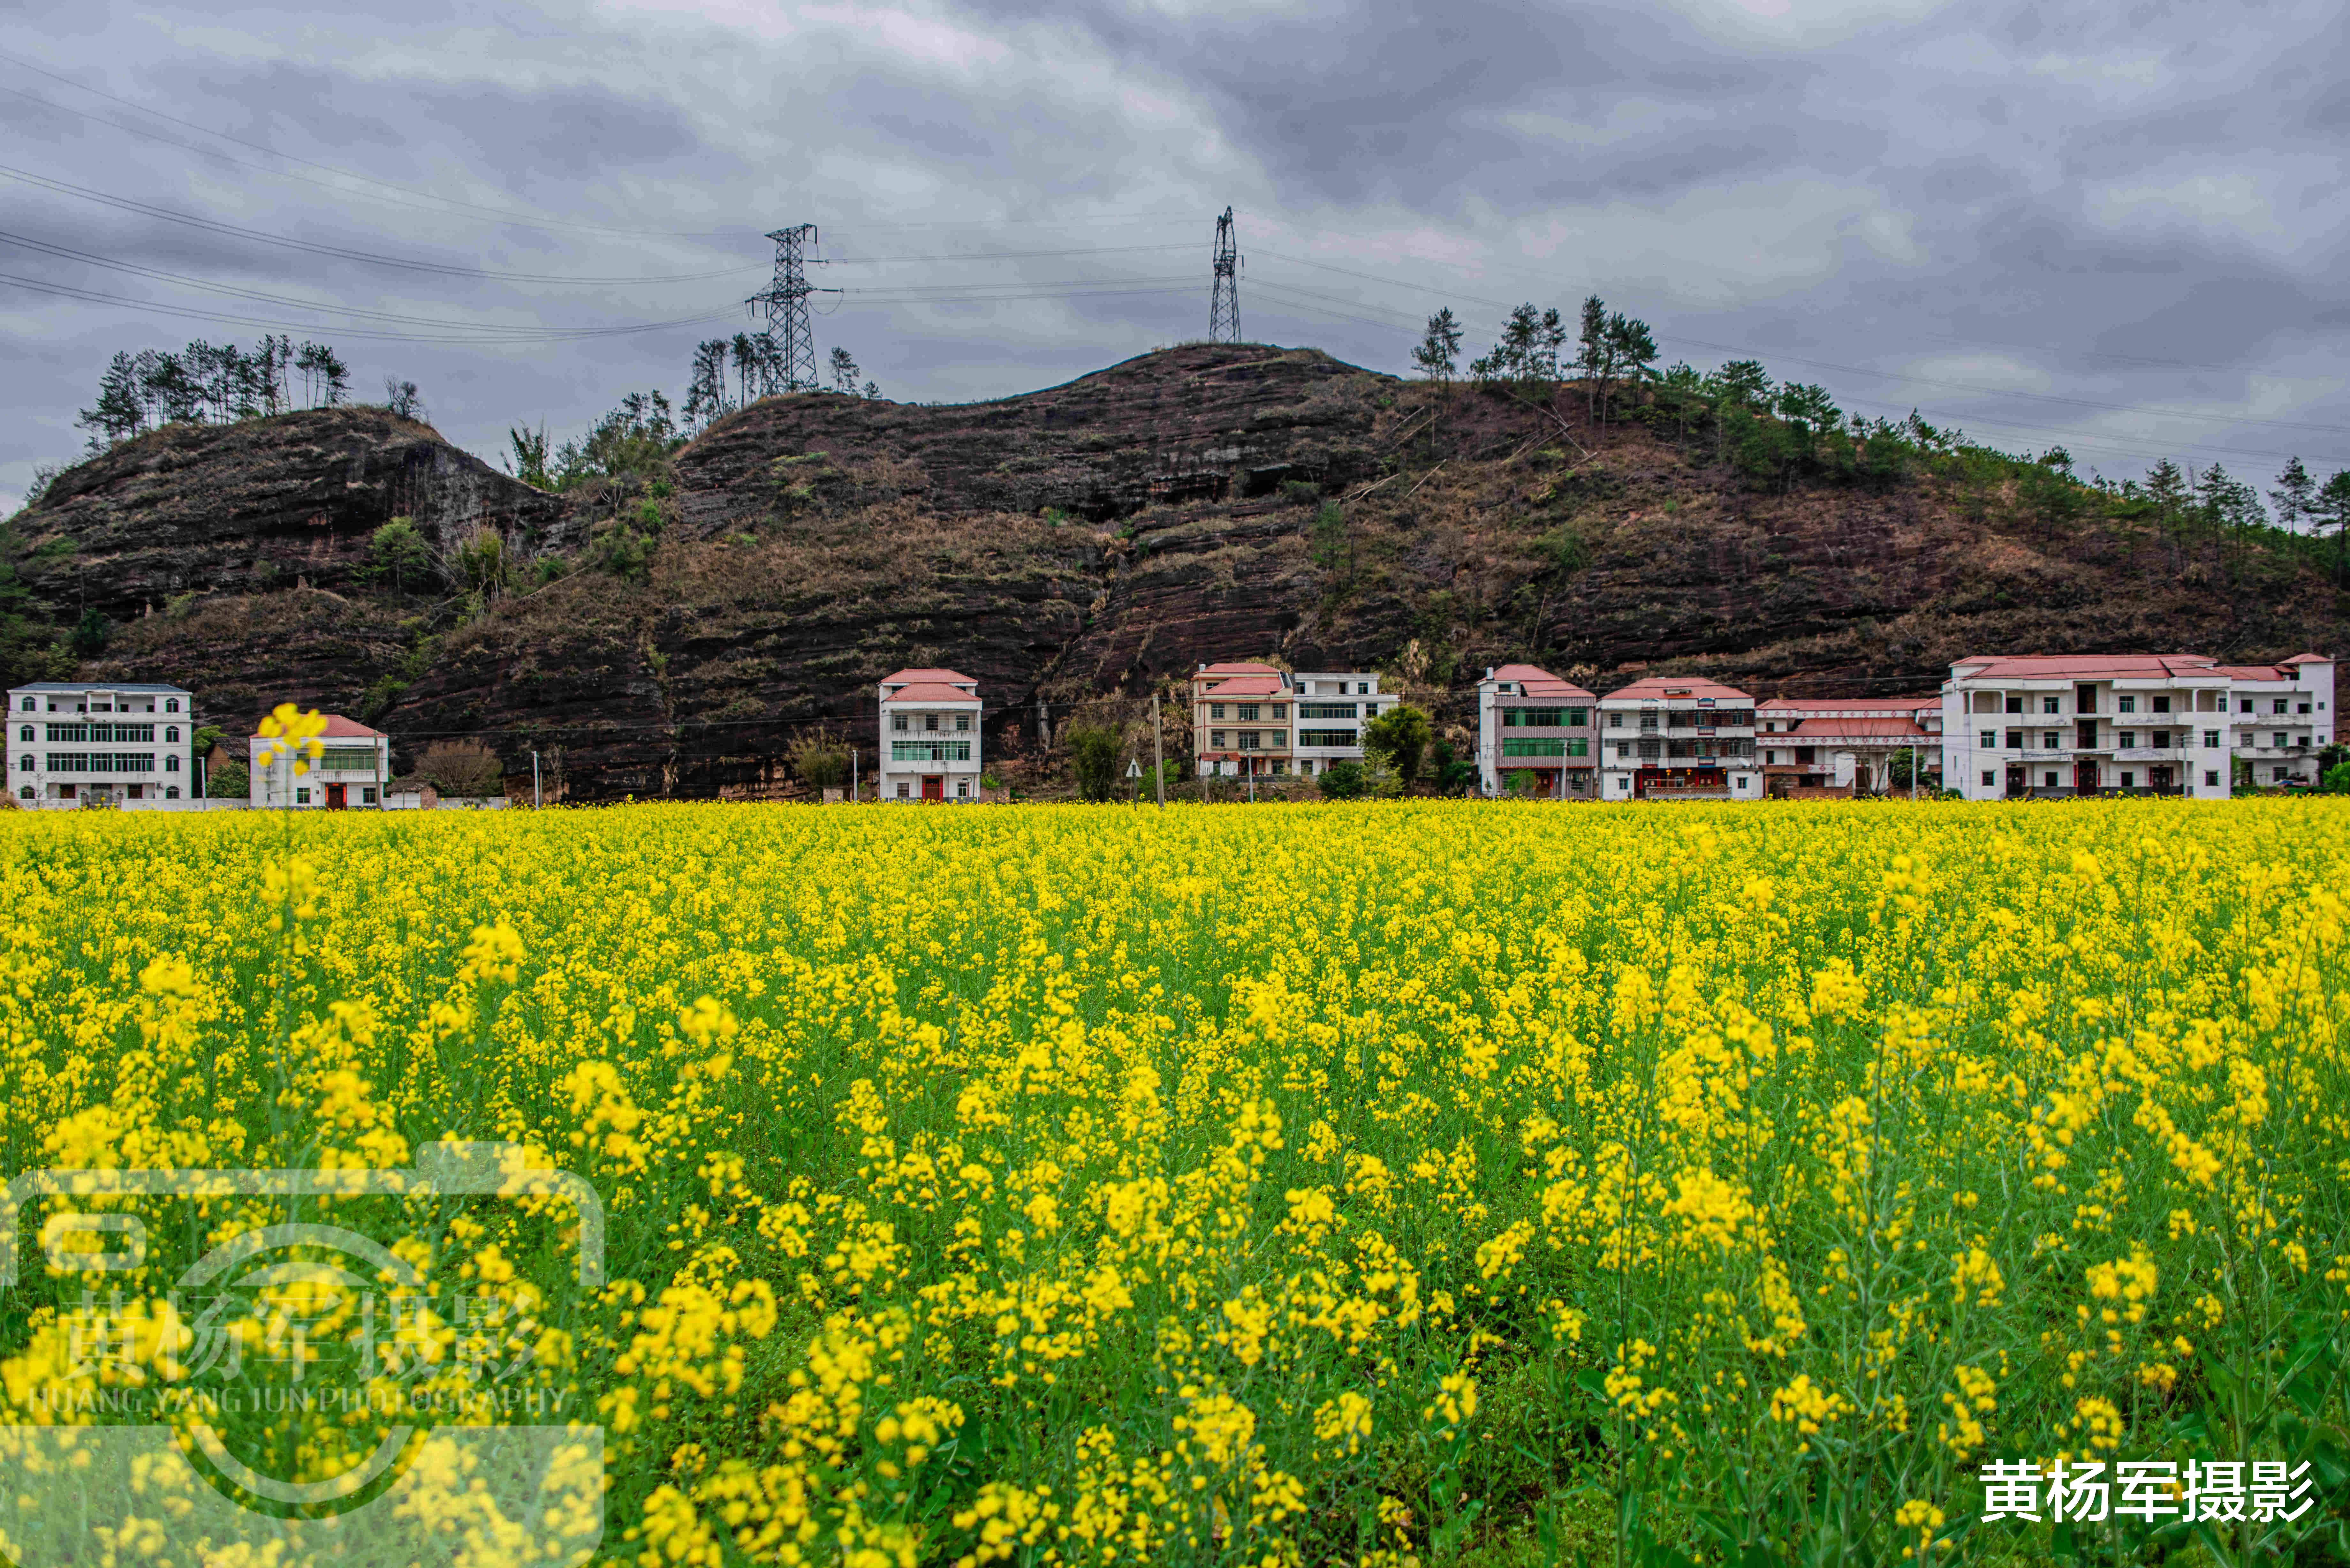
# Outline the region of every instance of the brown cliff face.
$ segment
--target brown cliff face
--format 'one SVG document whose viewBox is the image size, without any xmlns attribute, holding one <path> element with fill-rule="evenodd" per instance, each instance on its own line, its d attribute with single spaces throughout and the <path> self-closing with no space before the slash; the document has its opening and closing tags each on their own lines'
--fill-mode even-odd
<svg viewBox="0 0 2350 1568">
<path fill-rule="evenodd" d="M 794 514 L 820 498 L 854 503 L 913 493 L 933 512 L 1042 514 L 1049 508 L 1097 524 L 1127 516 L 1155 502 L 1241 500 L 1274 492 L 1285 480 L 1342 484 L 1370 472 L 1378 398 L 1391 395 L 1391 381 L 1314 351 L 1192 346 L 1140 357 L 1059 387 L 993 402 L 941 407 L 880 404 L 816 393 L 766 400 L 716 424 L 678 459 L 682 517 L 689 530 L 704 534 Z"/>
<path fill-rule="evenodd" d="M 873 681 L 900 665 L 951 664 L 981 681 L 991 755 L 1034 745 L 1036 705 L 1141 694 L 1209 659 L 1268 656 L 1298 668 L 1379 668 L 1455 726 L 1472 720 L 1467 689 L 1485 665 L 1524 658 L 1604 691 L 1660 667 L 1709 674 L 1762 695 L 1933 690 L 1953 659 L 1981 650 L 2193 649 L 2246 661 L 2341 647 L 2345 607 L 2325 573 L 2299 552 L 2178 537 L 2091 497 L 2076 521 L 2052 524 L 2006 479 L 1917 466 L 1879 484 L 1757 489 L 1716 461 L 1709 442 L 1630 421 L 1596 430 L 1571 392 L 1539 409 L 1493 394 L 1402 384 L 1303 350 L 1201 345 L 1152 355 L 1024 399 L 927 409 L 815 394 L 770 400 L 725 420 L 676 456 L 663 532 L 640 577 L 591 564 L 610 495 L 542 496 L 381 416 L 357 454 L 320 438 L 315 473 L 284 443 L 265 483 L 242 479 L 236 443 L 68 477 L 20 529 L 61 509 L 91 542 L 120 529 L 136 602 L 218 569 L 227 588 L 130 624 L 98 671 L 185 680 L 208 717 L 239 722 L 284 699 L 357 714 L 392 732 L 403 761 L 441 734 L 478 733 L 525 773 L 529 749 L 558 749 L 572 799 L 755 792 L 778 786 L 789 741 L 827 722 L 873 754 Z M 351 583 L 351 555 L 390 508 L 363 475 L 425 474 L 399 507 L 443 537 L 487 523 L 524 548 L 572 553 L 570 576 L 482 602 L 411 596 Z M 258 535 L 312 589 L 255 591 L 234 525 L 206 522 L 210 494 L 237 496 L 225 516 L 278 519 Z M 337 549 L 302 556 L 303 506 L 360 477 Z"/>
<path fill-rule="evenodd" d="M 119 619 L 142 614 L 183 593 L 270 592 L 303 585 L 343 590 L 360 589 L 372 534 L 393 516 L 410 516 L 432 550 L 444 553 L 478 527 L 551 548 L 567 545 L 562 504 L 449 445 L 429 428 L 367 406 L 346 406 L 224 425 L 174 425 L 123 443 L 59 475 L 40 500 L 15 521 L 25 544 L 73 546 L 38 584 L 38 592 L 70 618 L 91 607 Z"/>
</svg>

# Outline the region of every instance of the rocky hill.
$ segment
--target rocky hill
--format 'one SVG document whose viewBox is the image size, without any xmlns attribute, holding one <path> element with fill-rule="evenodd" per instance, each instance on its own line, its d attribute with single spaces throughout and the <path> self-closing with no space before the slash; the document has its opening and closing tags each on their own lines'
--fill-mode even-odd
<svg viewBox="0 0 2350 1568">
<path fill-rule="evenodd" d="M 901 664 L 951 664 L 981 680 L 996 754 L 1035 748 L 1037 703 L 1131 715 L 1136 699 L 1208 659 L 1257 655 L 1305 668 L 1381 668 L 1456 725 L 1470 718 L 1467 686 L 1487 663 L 1527 658 L 1603 690 L 1659 669 L 1704 672 L 1761 692 L 1930 690 L 1963 653 L 2187 648 L 2248 660 L 2341 646 L 2346 603 L 2306 552 L 2272 539 L 2196 539 L 2084 489 L 2022 484 L 2012 466 L 1920 459 L 1875 475 L 1759 480 L 1721 459 L 1715 439 L 1633 405 L 1600 430 L 1574 388 L 1546 400 L 1399 382 L 1310 351 L 1242 345 L 1163 350 L 1041 392 L 975 405 L 921 407 L 808 393 L 764 400 L 719 422 L 654 475 L 543 494 L 379 410 L 344 409 L 149 434 L 68 472 L 14 524 L 25 572 L 60 623 L 95 605 L 121 625 L 87 672 L 189 683 L 207 715 L 238 724 L 286 698 L 362 716 L 393 732 L 404 755 L 436 735 L 479 734 L 510 759 L 559 748 L 572 798 L 772 790 L 787 742 L 826 720 L 872 743 L 872 680 Z M 409 516 L 433 557 L 424 583 L 388 582 L 369 556 L 376 529 Z"/>
</svg>

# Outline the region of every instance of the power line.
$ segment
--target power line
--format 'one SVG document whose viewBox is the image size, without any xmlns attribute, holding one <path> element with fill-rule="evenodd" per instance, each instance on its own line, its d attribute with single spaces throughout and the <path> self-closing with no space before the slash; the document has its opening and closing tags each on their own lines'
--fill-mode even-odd
<svg viewBox="0 0 2350 1568">
<path fill-rule="evenodd" d="M 2013 398 L 2112 411 L 2140 413 L 2226 423 L 2244 423 L 2311 431 L 2339 437 L 2350 437 L 2350 428 L 2310 422 L 2211 413 L 2152 405 L 2122 403 L 1981 386 L 1821 359 L 1785 352 L 1718 343 L 1673 331 L 1658 333 L 1659 337 L 1718 353 L 1754 357 L 1899 381 L 1977 396 Z M 1433 292 L 1421 286 L 1280 252 L 1263 252 L 1274 258 L 1388 286 L 1407 288 L 1424 296 Z M 1471 296 L 1459 296 L 1496 310 L 1511 308 L 1501 302 Z"/>
<path fill-rule="evenodd" d="M 30 291 L 87 303 L 123 306 L 156 315 L 277 329 L 322 330 L 317 323 L 289 322 L 280 317 L 256 317 L 172 305 L 1 273 L 0 283 L 9 283 Z M 498 337 L 497 344 L 507 346 L 577 341 L 592 337 L 626 336 L 692 326 L 733 317 L 730 311 L 672 320 L 604 328 L 570 329 L 535 336 L 519 329 Z M 338 336 L 363 340 L 483 346 L 473 327 L 465 327 L 463 335 L 412 333 L 368 327 L 334 327 Z"/>
<path fill-rule="evenodd" d="M 177 286 L 317 314 L 399 325 L 444 327 L 469 332 L 556 340 L 567 337 L 606 336 L 615 331 L 610 327 L 553 327 L 423 317 L 302 300 L 234 285 L 220 284 L 0 231 L 0 243 L 172 284 Z M 621 329 L 645 330 L 678 323 L 671 322 Z"/>
<path fill-rule="evenodd" d="M 227 236 L 312 254 L 331 256 L 377 267 L 498 281 L 590 286 L 623 286 L 703 281 L 758 270 L 761 264 L 740 265 L 698 272 L 660 275 L 611 276 L 519 273 L 390 256 L 378 253 L 297 239 L 160 206 L 0 164 L 0 176 L 60 193 Z"/>
<path fill-rule="evenodd" d="M 85 84 L 2 50 L 0 58 L 68 87 L 206 136 L 407 197 L 419 198 L 453 212 L 466 212 L 520 227 L 660 238 L 713 238 L 727 231 L 688 232 L 625 227 L 523 215 L 510 210 L 464 201 L 285 152 L 265 143 L 247 140 L 161 111 Z M 19 88 L 0 88 L 4 91 L 61 112 L 279 177 L 296 179 L 346 194 L 359 194 L 284 171 L 255 164 L 140 127 L 72 108 Z M 398 204 L 416 205 L 411 200 Z"/>
</svg>

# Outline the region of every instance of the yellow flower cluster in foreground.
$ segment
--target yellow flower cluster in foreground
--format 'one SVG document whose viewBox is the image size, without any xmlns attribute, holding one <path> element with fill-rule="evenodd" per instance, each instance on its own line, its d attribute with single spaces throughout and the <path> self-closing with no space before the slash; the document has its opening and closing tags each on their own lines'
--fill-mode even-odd
<svg viewBox="0 0 2350 1568">
<path fill-rule="evenodd" d="M 544 815 L 0 817 L 6 1167 L 396 1168 L 441 1139 L 504 1139 L 592 1183 L 606 1212 L 605 1279 L 577 1282 L 578 1217 L 557 1200 L 317 1204 L 386 1241 L 389 1305 L 367 1317 L 278 1283 L 228 1331 L 245 1363 L 314 1387 L 339 1355 L 369 1388 L 536 1391 L 606 1433 L 605 1556 L 660 1563 L 1440 1563 L 1506 1537 L 1656 1561 L 2039 1555 L 2044 1529 L 1966 1523 L 1987 1459 L 2302 1459 L 2342 1427 L 2345 1293 L 2345 914 L 2350 807 L 2311 802 L 1672 808 L 1419 804 L 1249 808 L 792 809 L 673 805 Z M 41 1205 L 18 1226 L 30 1262 L 0 1344 L 8 1423 L 105 1423 L 105 1390 L 192 1385 L 226 1341 L 169 1291 L 195 1255 L 286 1216 L 254 1196 L 207 1198 L 176 1220 L 163 1198 L 82 1199 L 145 1215 L 151 1255 L 126 1273 L 40 1262 Z M 338 1476 L 380 1444 L 390 1417 L 284 1403 L 218 1420 L 231 1446 L 288 1476 Z M 482 1518 L 450 1516 L 477 1562 L 528 1558 Z M 85 1293 L 125 1292 L 108 1354 L 92 1356 Z M 2116 1523 L 2103 1553 L 2164 1548 Z M 511 1398 L 463 1418 L 520 1424 Z M 2219 1527 L 2239 1547 L 2272 1526 Z"/>
</svg>

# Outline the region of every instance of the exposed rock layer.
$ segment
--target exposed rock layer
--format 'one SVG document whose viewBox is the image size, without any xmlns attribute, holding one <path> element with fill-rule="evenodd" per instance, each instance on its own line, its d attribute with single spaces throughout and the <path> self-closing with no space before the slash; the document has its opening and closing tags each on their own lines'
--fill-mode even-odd
<svg viewBox="0 0 2350 1568">
<path fill-rule="evenodd" d="M 1952 659 L 1973 651 L 2189 649 L 2247 660 L 2340 647 L 2344 607 L 2326 575 L 2300 554 L 2180 540 L 2093 504 L 2089 522 L 2049 523 L 2010 487 L 1912 475 L 1879 490 L 1838 486 L 1777 493 L 1739 480 L 1704 445 L 1629 422 L 1595 430 L 1573 394 L 1542 410 L 1473 391 L 1403 385 L 1307 350 L 1199 346 L 1151 355 L 1028 397 L 934 409 L 811 394 L 767 400 L 725 420 L 678 455 L 660 543 L 639 581 L 588 565 L 591 538 L 639 514 L 605 495 L 545 496 L 379 410 L 348 410 L 147 437 L 68 473 L 17 525 L 28 543 L 68 537 L 77 550 L 37 580 L 61 611 L 87 601 L 135 619 L 94 672 L 185 680 L 209 716 L 236 725 L 286 698 L 369 717 L 395 734 L 403 757 L 440 734 L 479 733 L 525 772 L 529 749 L 556 750 L 573 798 L 772 789 L 789 742 L 824 722 L 872 753 L 874 679 L 902 664 L 951 664 L 981 681 L 996 753 L 1034 744 L 1039 700 L 1131 714 L 1139 694 L 1207 659 L 1261 655 L 1304 668 L 1383 668 L 1453 724 L 1471 719 L 1466 689 L 1485 664 L 1528 657 L 1603 691 L 1656 666 L 1702 671 L 1761 692 L 1932 691 Z M 494 530 L 523 569 L 516 586 L 483 608 L 448 594 L 397 596 L 359 572 L 373 528 L 409 514 L 443 553 L 477 529 Z M 533 557 L 569 555 L 572 574 L 534 590 Z M 187 592 L 171 615 L 140 612 Z"/>
</svg>

